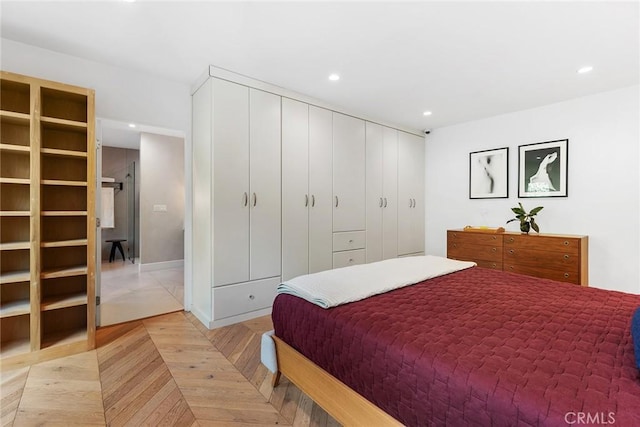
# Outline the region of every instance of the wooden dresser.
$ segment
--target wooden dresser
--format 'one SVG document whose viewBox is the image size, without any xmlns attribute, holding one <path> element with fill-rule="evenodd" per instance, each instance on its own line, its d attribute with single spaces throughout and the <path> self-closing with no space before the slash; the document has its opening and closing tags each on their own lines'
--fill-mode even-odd
<svg viewBox="0 0 640 427">
<path fill-rule="evenodd" d="M 492 233 L 457 230 L 447 230 L 447 258 L 476 262 L 481 267 L 496 269 L 588 286 L 588 236 L 547 234 L 536 234 L 532 233 L 528 235 L 514 232 Z"/>
</svg>

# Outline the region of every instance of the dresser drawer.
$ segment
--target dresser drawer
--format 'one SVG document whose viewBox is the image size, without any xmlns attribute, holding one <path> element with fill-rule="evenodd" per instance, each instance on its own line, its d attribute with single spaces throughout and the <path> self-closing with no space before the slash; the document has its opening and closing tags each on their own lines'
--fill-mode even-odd
<svg viewBox="0 0 640 427">
<path fill-rule="evenodd" d="M 365 248 L 366 236 L 366 231 L 354 231 L 352 232 L 347 232 L 333 233 L 333 251 L 343 251 L 357 249 L 361 249 Z"/>
<path fill-rule="evenodd" d="M 455 243 L 482 245 L 489 245 L 493 247 L 502 247 L 503 243 L 502 234 L 482 233 L 476 233 L 464 231 L 447 231 L 447 241 L 448 245 Z"/>
<path fill-rule="evenodd" d="M 580 284 L 580 275 L 578 269 L 571 269 L 557 270 L 520 265 L 505 263 L 504 270 L 505 271 L 527 275 L 559 281 L 572 283 L 576 284 Z"/>
<path fill-rule="evenodd" d="M 279 277 L 266 279 L 231 285 L 218 287 L 214 288 L 214 320 L 217 320 L 250 312 L 270 307 L 276 295 L 276 290 L 281 281 Z"/>
<path fill-rule="evenodd" d="M 363 249 L 359 250 L 336 252 L 333 253 L 333 268 L 340 268 L 365 263 L 365 255 L 366 251 Z"/>
<path fill-rule="evenodd" d="M 475 260 L 476 264 L 480 267 L 491 269 L 501 270 L 503 269 L 503 265 L 501 261 L 491 261 Z"/>
<path fill-rule="evenodd" d="M 554 236 L 542 236 L 534 234 L 529 235 L 504 235 L 504 246 L 506 251 L 511 248 L 523 248 L 553 252 L 559 252 L 578 255 L 580 253 L 581 239 L 568 237 Z"/>
<path fill-rule="evenodd" d="M 525 249 L 514 247 L 513 248 L 505 247 L 503 261 L 505 265 L 519 265 L 537 267 L 544 269 L 561 270 L 569 269 L 577 271 L 579 269 L 580 261 L 579 255 L 571 253 L 553 252 L 549 252 L 545 250 Z"/>
<path fill-rule="evenodd" d="M 473 261 L 481 261 L 502 262 L 502 247 L 498 246 L 481 245 L 458 242 L 454 242 L 449 244 L 448 243 L 447 257 L 460 260 Z"/>
</svg>

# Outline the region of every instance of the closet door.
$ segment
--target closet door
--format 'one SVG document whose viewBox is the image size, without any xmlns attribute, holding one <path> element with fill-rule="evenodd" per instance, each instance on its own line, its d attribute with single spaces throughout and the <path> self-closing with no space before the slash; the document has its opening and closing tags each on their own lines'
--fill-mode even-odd
<svg viewBox="0 0 640 427">
<path fill-rule="evenodd" d="M 382 220 L 382 259 L 396 258 L 398 255 L 398 131 L 387 127 L 383 127 L 382 156 L 382 195 L 383 199 Z"/>
<path fill-rule="evenodd" d="M 384 207 L 383 186 L 383 126 L 368 122 L 366 124 L 366 262 L 368 263 L 383 260 L 383 211 Z"/>
<path fill-rule="evenodd" d="M 398 140 L 398 250 L 399 255 L 421 252 L 424 250 L 424 138 L 399 131 Z"/>
<path fill-rule="evenodd" d="M 365 230 L 365 124 L 363 120 L 337 113 L 333 113 L 333 228 L 333 232 Z"/>
<path fill-rule="evenodd" d="M 309 108 L 308 104 L 283 97 L 282 102 L 282 254 L 282 280 L 284 281 L 309 272 L 309 208 L 311 204 L 309 190 Z"/>
<path fill-rule="evenodd" d="M 332 236 L 333 227 L 332 216 L 333 211 L 332 194 L 332 126 L 333 117 L 331 111 L 313 106 L 309 106 L 309 191 L 310 195 L 309 220 L 309 274 L 330 269 L 333 265 L 332 247 L 333 243 Z"/>
<path fill-rule="evenodd" d="M 214 251 L 214 286 L 243 282 L 249 280 L 249 129 L 249 89 L 244 86 L 218 79 L 213 79 L 213 165 L 214 171 L 213 181 L 214 227 L 213 231 Z"/>
<path fill-rule="evenodd" d="M 250 210 L 250 257 L 250 280 L 279 276 L 281 272 L 281 151 L 281 97 L 270 93 L 250 88 L 250 196 L 249 200 Z"/>
<path fill-rule="evenodd" d="M 414 188 L 413 192 L 414 196 L 413 221 L 414 221 L 413 246 L 413 252 L 424 252 L 425 248 L 425 151 L 424 138 L 419 136 L 411 135 L 414 141 L 413 147 L 414 151 L 414 180 L 413 178 Z"/>
</svg>

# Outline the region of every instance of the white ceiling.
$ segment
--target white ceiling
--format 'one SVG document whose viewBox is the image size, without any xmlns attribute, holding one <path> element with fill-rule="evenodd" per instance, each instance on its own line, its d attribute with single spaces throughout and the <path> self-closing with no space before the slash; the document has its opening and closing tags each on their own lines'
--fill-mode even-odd
<svg viewBox="0 0 640 427">
<path fill-rule="evenodd" d="M 525 109 L 639 83 L 639 2 L 369 2 L 168 2 L 15 2 L 2 0 L 1 5 L 1 37 L 96 61 L 151 73 L 188 84 L 194 83 L 210 64 L 290 89 L 374 118 L 417 129 L 433 128 Z M 592 73 L 580 75 L 575 70 L 585 65 L 595 66 Z M 332 71 L 341 74 L 341 81 L 329 82 L 327 78 Z M 421 115 L 426 109 L 434 112 L 430 118 Z"/>
</svg>

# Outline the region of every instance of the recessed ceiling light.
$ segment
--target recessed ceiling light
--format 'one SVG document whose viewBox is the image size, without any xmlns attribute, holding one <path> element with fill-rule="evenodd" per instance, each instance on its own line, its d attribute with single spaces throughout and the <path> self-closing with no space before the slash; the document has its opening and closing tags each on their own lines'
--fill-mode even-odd
<svg viewBox="0 0 640 427">
<path fill-rule="evenodd" d="M 423 112 L 423 114 L 424 116 L 428 116 L 432 115 L 432 112 L 430 111 L 427 111 Z"/>
<path fill-rule="evenodd" d="M 337 81 L 341 78 L 340 77 L 339 75 L 334 73 L 334 74 L 329 75 L 329 77 L 328 77 L 330 81 Z"/>
<path fill-rule="evenodd" d="M 593 70 L 593 67 L 591 66 L 585 66 L 581 68 L 576 71 L 580 74 L 582 74 L 587 73 Z"/>
<path fill-rule="evenodd" d="M 135 128 L 137 126 L 133 123 L 130 123 L 128 126 L 131 128 Z"/>
</svg>

